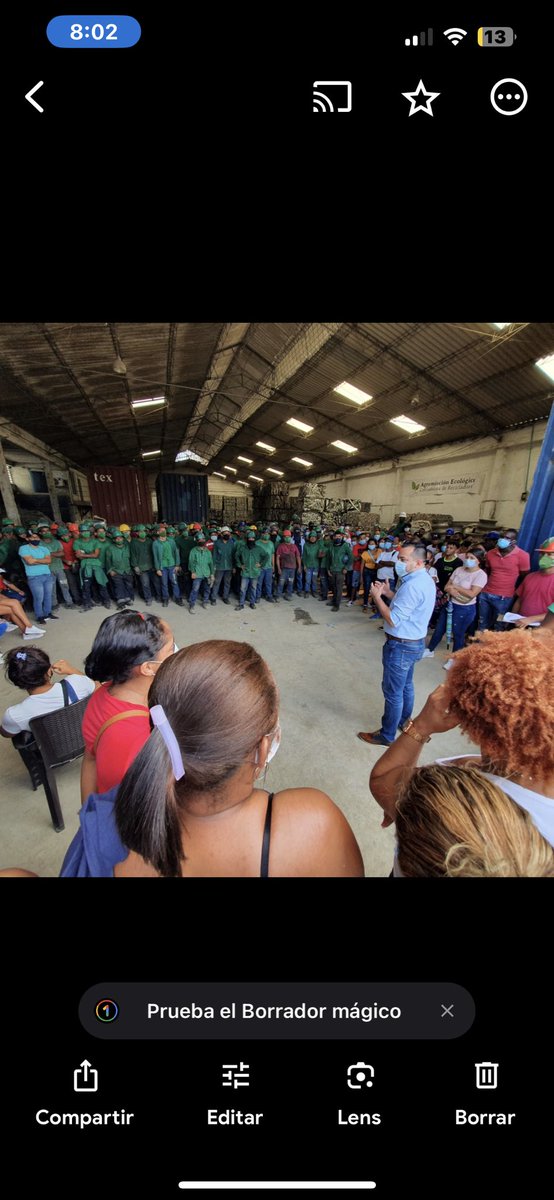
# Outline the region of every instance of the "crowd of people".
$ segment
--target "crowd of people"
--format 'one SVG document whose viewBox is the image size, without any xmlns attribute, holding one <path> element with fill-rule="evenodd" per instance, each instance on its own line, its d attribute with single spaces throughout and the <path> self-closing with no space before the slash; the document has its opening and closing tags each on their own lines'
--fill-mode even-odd
<svg viewBox="0 0 554 1200">
<path fill-rule="evenodd" d="M 530 572 L 530 556 L 518 548 L 515 529 L 481 543 L 447 534 L 442 542 L 415 530 L 402 513 L 395 528 L 385 532 L 299 526 L 180 528 L 165 525 L 107 530 L 105 524 L 3 532 L 0 617 L 9 610 L 24 639 L 7 653 L 6 674 L 12 684 L 27 692 L 27 699 L 6 709 L 0 731 L 6 739 L 28 734 L 32 717 L 90 695 L 83 724 L 80 829 L 66 856 L 61 874 L 82 876 L 363 875 L 363 863 L 355 837 L 339 806 L 318 788 L 293 788 L 274 793 L 254 785 L 280 746 L 278 687 L 267 664 L 249 643 L 211 639 L 178 650 L 170 623 L 163 617 L 130 609 L 134 602 L 184 605 L 228 603 L 232 588 L 238 609 L 297 596 L 316 597 L 336 611 L 345 603 L 383 624 L 383 716 L 379 730 L 357 736 L 386 750 L 371 772 L 370 791 L 384 811 L 383 826 L 395 823 L 394 876 L 547 875 L 554 874 L 554 537 L 541 546 L 538 571 Z M 42 648 L 25 645 L 52 615 L 53 598 L 69 607 L 99 605 L 119 608 L 102 621 L 82 671 L 62 659 L 52 663 Z M 453 645 L 446 682 L 432 693 L 420 714 L 413 719 L 415 663 L 432 654 L 444 637 Z M 424 742 L 457 726 L 479 747 L 479 753 L 422 767 L 417 762 Z M 15 536 L 37 621 L 30 627 L 20 600 L 7 595 L 18 587 L 13 546 Z"/>
</svg>

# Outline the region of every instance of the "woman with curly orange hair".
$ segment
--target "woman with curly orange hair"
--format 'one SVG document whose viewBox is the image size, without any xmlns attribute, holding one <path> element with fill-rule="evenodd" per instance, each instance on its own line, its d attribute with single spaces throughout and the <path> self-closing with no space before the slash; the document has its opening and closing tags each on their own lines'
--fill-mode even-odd
<svg viewBox="0 0 554 1200">
<path fill-rule="evenodd" d="M 496 784 L 522 808 L 529 812 L 534 824 L 550 844 L 554 846 L 554 639 L 533 637 L 525 631 L 516 631 L 507 636 L 484 632 L 478 642 L 456 653 L 446 682 L 438 687 L 428 698 L 420 714 L 406 724 L 402 734 L 376 763 L 370 775 L 370 791 L 385 812 L 383 827 L 395 821 L 397 799 L 411 773 L 416 769 L 422 746 L 435 734 L 459 727 L 479 747 L 480 753 L 457 758 L 435 760 L 440 764 L 477 767 L 487 779 Z"/>
</svg>

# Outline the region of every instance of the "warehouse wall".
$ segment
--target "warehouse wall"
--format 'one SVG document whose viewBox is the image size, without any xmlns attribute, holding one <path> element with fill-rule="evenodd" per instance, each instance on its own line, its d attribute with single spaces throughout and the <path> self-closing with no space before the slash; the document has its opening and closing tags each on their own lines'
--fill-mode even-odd
<svg viewBox="0 0 554 1200">
<path fill-rule="evenodd" d="M 340 473 L 319 476 L 310 480 L 325 485 L 325 495 L 330 498 L 352 497 L 370 503 L 385 524 L 393 520 L 398 511 L 449 514 L 456 520 L 471 521 L 481 518 L 495 520 L 499 525 L 519 527 L 525 506 L 520 494 L 530 490 L 546 427 L 546 421 L 505 432 L 499 441 L 491 437 L 470 440 L 414 452 L 401 458 L 347 469 Z M 290 485 L 290 497 L 298 494 L 299 482 Z"/>
</svg>

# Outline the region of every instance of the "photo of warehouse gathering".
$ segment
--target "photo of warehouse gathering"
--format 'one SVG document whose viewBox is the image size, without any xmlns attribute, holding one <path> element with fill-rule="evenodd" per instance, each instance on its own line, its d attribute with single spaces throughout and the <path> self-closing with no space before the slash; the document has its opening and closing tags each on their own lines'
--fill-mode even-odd
<svg viewBox="0 0 554 1200">
<path fill-rule="evenodd" d="M 0 324 L 0 608 L 2 804 L 0 874 L 5 877 L 537 877 L 554 875 L 554 324 L 331 324 Z"/>
</svg>

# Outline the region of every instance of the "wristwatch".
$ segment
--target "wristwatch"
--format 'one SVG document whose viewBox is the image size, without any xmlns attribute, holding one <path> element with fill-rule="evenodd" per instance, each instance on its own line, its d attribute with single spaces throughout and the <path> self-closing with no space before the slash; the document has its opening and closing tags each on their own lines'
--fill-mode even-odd
<svg viewBox="0 0 554 1200">
<path fill-rule="evenodd" d="M 415 740 L 423 744 L 428 743 L 431 739 L 430 735 L 426 737 L 417 733 L 414 729 L 414 721 L 410 717 L 401 728 L 402 732 L 410 736 Z"/>
</svg>

